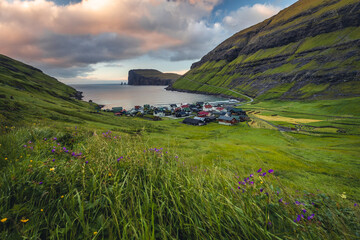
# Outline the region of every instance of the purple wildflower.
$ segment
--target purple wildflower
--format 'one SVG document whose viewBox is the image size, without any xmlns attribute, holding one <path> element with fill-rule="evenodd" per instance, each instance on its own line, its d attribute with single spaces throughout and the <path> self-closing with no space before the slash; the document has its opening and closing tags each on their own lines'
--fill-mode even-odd
<svg viewBox="0 0 360 240">
<path fill-rule="evenodd" d="M 53 140 L 57 140 L 56 136 L 55 138 L 54 136 Z"/>
<path fill-rule="evenodd" d="M 54 162 L 55 162 L 55 159 L 51 160 Z"/>
<path fill-rule="evenodd" d="M 249 183 L 253 185 L 255 183 L 252 181 Z"/>
<path fill-rule="evenodd" d="M 262 168 L 261 168 L 256 172 L 260 173 L 262 170 Z"/>
<path fill-rule="evenodd" d="M 314 214 L 311 214 L 308 218 L 308 220 L 313 219 L 314 218 Z"/>
<path fill-rule="evenodd" d="M 250 174 L 250 177 L 253 177 L 254 175 L 255 174 Z"/>
<path fill-rule="evenodd" d="M 51 152 L 55 152 L 55 149 L 52 149 Z"/>
<path fill-rule="evenodd" d="M 282 197 L 280 200 L 279 198 L 279 203 L 282 203 L 283 201 Z"/>
<path fill-rule="evenodd" d="M 272 169 L 268 170 L 268 173 L 273 173 L 274 171 L 275 170 Z"/>
<path fill-rule="evenodd" d="M 354 207 L 357 207 L 359 205 L 356 203 L 354 203 Z"/>
<path fill-rule="evenodd" d="M 29 141 L 28 143 L 31 144 L 33 142 Z"/>
<path fill-rule="evenodd" d="M 261 187 L 260 192 L 263 192 L 263 189 Z"/>
<path fill-rule="evenodd" d="M 44 138 L 44 141 L 47 141 L 47 138 Z"/>
<path fill-rule="evenodd" d="M 266 174 L 266 172 L 265 172 L 261 174 L 261 176 L 265 176 Z"/>
<path fill-rule="evenodd" d="M 86 161 L 85 164 L 88 164 L 88 161 Z"/>
<path fill-rule="evenodd" d="M 302 209 L 302 210 L 305 214 L 307 212 L 306 209 Z"/>
<path fill-rule="evenodd" d="M 28 145 L 24 145 L 22 146 L 26 148 L 27 146 Z"/>
<path fill-rule="evenodd" d="M 296 219 L 298 223 L 300 220 L 301 222 L 301 216 L 299 214 Z"/>
<path fill-rule="evenodd" d="M 39 185 L 43 184 L 43 182 L 39 182 Z"/>
<path fill-rule="evenodd" d="M 300 202 L 296 200 L 295 203 L 296 205 L 300 205 L 301 203 Z"/>
</svg>

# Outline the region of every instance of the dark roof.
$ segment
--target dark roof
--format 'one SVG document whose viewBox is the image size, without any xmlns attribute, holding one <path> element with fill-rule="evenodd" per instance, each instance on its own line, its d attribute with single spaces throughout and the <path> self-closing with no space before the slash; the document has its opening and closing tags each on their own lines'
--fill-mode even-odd
<svg viewBox="0 0 360 240">
<path fill-rule="evenodd" d="M 233 108 L 229 110 L 232 112 L 239 113 L 243 112 L 243 110 L 239 108 Z"/>
<path fill-rule="evenodd" d="M 233 120 L 233 117 L 221 116 L 218 118 L 218 120 L 231 121 Z"/>
<path fill-rule="evenodd" d="M 183 123 L 188 124 L 195 125 L 204 124 L 204 122 L 200 120 L 196 119 L 189 118 L 185 118 L 183 121 Z"/>
</svg>

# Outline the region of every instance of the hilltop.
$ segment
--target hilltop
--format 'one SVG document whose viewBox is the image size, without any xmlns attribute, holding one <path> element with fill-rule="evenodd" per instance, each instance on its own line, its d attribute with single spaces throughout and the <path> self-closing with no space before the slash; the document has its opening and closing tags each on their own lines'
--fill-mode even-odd
<svg viewBox="0 0 360 240">
<path fill-rule="evenodd" d="M 360 4 L 358 0 L 301 0 L 283 10 L 276 15 L 258 24 L 237 33 L 223 42 L 203 57 L 200 61 L 193 64 L 191 70 L 173 84 L 174 89 L 202 92 L 221 93 L 220 87 L 238 91 L 261 100 L 277 99 L 288 100 L 321 99 L 330 99 L 360 96 Z M 210 86 L 217 86 L 217 89 Z"/>
<path fill-rule="evenodd" d="M 136 69 L 134 70 L 130 70 L 128 76 L 128 84 L 131 85 L 167 85 L 171 84 L 181 76 L 177 74 L 173 73 L 163 73 L 157 70 L 153 69 Z"/>
</svg>

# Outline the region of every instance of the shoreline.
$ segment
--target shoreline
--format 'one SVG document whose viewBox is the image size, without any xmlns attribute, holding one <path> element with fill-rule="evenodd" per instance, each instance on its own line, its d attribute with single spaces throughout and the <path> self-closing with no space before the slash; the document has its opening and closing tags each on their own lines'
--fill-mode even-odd
<svg viewBox="0 0 360 240">
<path fill-rule="evenodd" d="M 226 98 L 230 100 L 233 99 L 239 101 L 241 103 L 245 102 L 247 101 L 242 98 L 240 98 L 229 95 L 223 94 L 212 93 L 200 91 L 194 90 L 176 89 L 169 85 L 169 86 L 165 88 L 165 90 L 170 91 L 181 92 L 188 93 L 201 94 L 215 96 L 223 98 Z"/>
</svg>

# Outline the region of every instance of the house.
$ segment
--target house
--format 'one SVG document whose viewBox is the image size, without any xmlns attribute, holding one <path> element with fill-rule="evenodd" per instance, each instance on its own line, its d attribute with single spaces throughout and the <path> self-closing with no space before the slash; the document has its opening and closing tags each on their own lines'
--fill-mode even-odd
<svg viewBox="0 0 360 240">
<path fill-rule="evenodd" d="M 205 104 L 203 107 L 203 111 L 212 111 L 213 110 L 213 106 L 209 104 Z"/>
<path fill-rule="evenodd" d="M 159 117 L 164 117 L 165 116 L 165 112 L 161 111 L 155 111 L 154 110 L 153 115 Z"/>
<path fill-rule="evenodd" d="M 189 118 L 185 118 L 182 122 L 182 123 L 195 126 L 200 126 L 205 125 L 205 122 L 201 121 L 201 120 Z"/>
<path fill-rule="evenodd" d="M 176 115 L 174 116 L 179 117 L 184 117 L 190 115 L 188 114 L 184 111 L 180 111 L 176 112 Z"/>
<path fill-rule="evenodd" d="M 199 120 L 205 122 L 205 117 L 194 117 L 194 119 Z"/>
<path fill-rule="evenodd" d="M 206 118 L 205 116 L 205 121 L 206 123 L 215 122 L 216 121 L 216 117 L 214 116 L 207 116 Z"/>
<path fill-rule="evenodd" d="M 227 110 L 223 107 L 216 107 L 215 111 L 220 112 L 225 112 L 226 114 Z"/>
<path fill-rule="evenodd" d="M 212 114 L 209 112 L 205 111 L 202 111 L 198 112 L 198 117 L 204 117 L 209 116 Z"/>
<path fill-rule="evenodd" d="M 232 113 L 234 115 L 244 115 L 245 114 L 246 115 L 245 111 L 241 110 L 243 109 L 237 108 L 231 108 L 227 110 Z"/>
<path fill-rule="evenodd" d="M 221 116 L 218 118 L 219 124 L 226 125 L 233 125 L 237 123 L 237 120 L 235 118 L 231 117 L 223 116 Z"/>
</svg>

